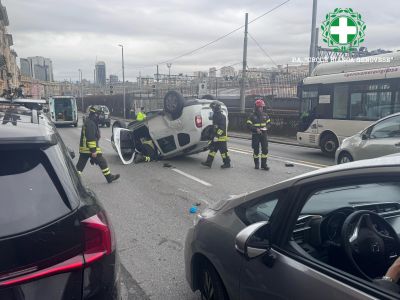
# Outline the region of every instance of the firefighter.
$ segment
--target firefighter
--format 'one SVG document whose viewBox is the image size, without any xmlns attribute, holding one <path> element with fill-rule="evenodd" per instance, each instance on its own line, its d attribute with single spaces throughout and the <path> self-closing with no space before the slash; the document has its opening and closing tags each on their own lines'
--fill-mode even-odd
<svg viewBox="0 0 400 300">
<path fill-rule="evenodd" d="M 144 111 L 144 107 L 141 107 L 140 111 L 137 113 L 136 120 L 139 121 L 144 121 L 146 119 L 146 115 Z"/>
<path fill-rule="evenodd" d="M 150 138 L 140 138 L 140 142 L 137 143 L 138 146 L 135 148 L 140 152 L 136 152 L 134 162 L 136 163 L 153 161 L 158 159 L 158 153 L 156 148 L 153 142 Z"/>
<path fill-rule="evenodd" d="M 201 163 L 204 166 L 211 168 L 214 159 L 217 152 L 220 151 L 221 156 L 224 164 L 220 167 L 224 169 L 227 168 L 231 168 L 231 162 L 230 158 L 228 154 L 227 141 L 227 125 L 226 116 L 222 112 L 221 105 L 219 101 L 215 101 L 210 104 L 210 108 L 212 109 L 213 113 L 213 124 L 214 128 L 213 133 L 213 137 L 210 143 L 209 150 L 210 150 L 206 161 Z"/>
<path fill-rule="evenodd" d="M 261 158 L 261 168 L 267 171 L 270 169 L 267 165 L 268 150 L 268 146 L 267 127 L 271 121 L 268 115 L 264 110 L 265 106 L 264 99 L 258 98 L 255 102 L 255 106 L 254 111 L 248 119 L 247 124 L 252 133 L 252 142 L 253 154 L 255 169 L 260 169 L 260 156 Z M 261 155 L 260 152 L 260 144 L 261 146 Z"/>
<path fill-rule="evenodd" d="M 90 106 L 89 111 L 89 116 L 85 120 L 82 128 L 80 140 L 80 149 L 79 147 L 80 156 L 76 167 L 80 175 L 83 170 L 89 158 L 92 165 L 97 164 L 100 168 L 108 183 L 110 183 L 118 179 L 120 176 L 119 174 L 113 175 L 110 170 L 106 161 L 102 154 L 101 148 L 99 146 L 100 132 L 98 124 L 99 117 L 101 112 L 94 106 Z"/>
</svg>

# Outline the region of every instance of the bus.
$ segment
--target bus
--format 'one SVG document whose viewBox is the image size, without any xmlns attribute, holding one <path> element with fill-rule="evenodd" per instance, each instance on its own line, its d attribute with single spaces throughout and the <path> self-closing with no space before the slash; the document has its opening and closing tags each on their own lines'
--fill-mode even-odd
<svg viewBox="0 0 400 300">
<path fill-rule="evenodd" d="M 297 140 L 300 145 L 319 148 L 326 154 L 333 156 L 343 139 L 363 130 L 373 122 L 386 116 L 400 111 L 400 52 L 384 54 L 360 58 L 345 62 L 331 62 L 318 65 L 309 77 L 305 78 L 299 85 L 298 94 L 301 100 L 300 132 L 297 133 Z"/>
</svg>

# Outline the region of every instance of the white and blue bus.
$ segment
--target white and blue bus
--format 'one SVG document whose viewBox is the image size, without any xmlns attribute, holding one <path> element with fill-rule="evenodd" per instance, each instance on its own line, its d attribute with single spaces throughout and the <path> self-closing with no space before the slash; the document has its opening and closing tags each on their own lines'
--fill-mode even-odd
<svg viewBox="0 0 400 300">
<path fill-rule="evenodd" d="M 359 132 L 376 120 L 396 112 L 400 112 L 400 52 L 396 52 L 356 59 L 352 62 L 332 62 L 318 65 L 309 77 L 305 78 L 299 87 L 299 95 L 301 99 L 301 110 L 302 132 L 297 132 L 297 140 L 299 144 L 312 147 L 319 148 L 325 153 L 333 155 L 343 139 Z"/>
</svg>

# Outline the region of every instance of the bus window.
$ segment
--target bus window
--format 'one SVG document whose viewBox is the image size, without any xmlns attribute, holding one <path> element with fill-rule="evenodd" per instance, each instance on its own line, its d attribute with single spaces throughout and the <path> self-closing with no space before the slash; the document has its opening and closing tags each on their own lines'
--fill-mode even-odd
<svg viewBox="0 0 400 300">
<path fill-rule="evenodd" d="M 336 85 L 334 88 L 334 92 L 333 111 L 333 118 L 336 119 L 347 119 L 348 96 L 349 86 L 347 85 Z"/>
<path fill-rule="evenodd" d="M 391 114 L 391 99 L 392 93 L 390 92 L 380 92 L 379 103 L 380 112 L 380 116 L 378 117 L 382 118 Z"/>
<path fill-rule="evenodd" d="M 351 104 L 350 107 L 350 118 L 354 120 L 361 120 L 365 119 L 366 115 L 366 111 L 362 101 L 362 93 L 352 93 L 350 99 Z"/>
<path fill-rule="evenodd" d="M 365 94 L 367 110 L 367 119 L 372 120 L 378 120 L 379 118 L 379 112 L 378 97 L 378 93 L 376 92 L 369 92 Z"/>
</svg>

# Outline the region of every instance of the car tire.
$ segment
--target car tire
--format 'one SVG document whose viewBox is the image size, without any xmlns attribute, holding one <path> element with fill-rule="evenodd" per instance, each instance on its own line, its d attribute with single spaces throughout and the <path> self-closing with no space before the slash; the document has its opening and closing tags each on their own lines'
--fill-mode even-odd
<svg viewBox="0 0 400 300">
<path fill-rule="evenodd" d="M 181 116 L 183 109 L 185 100 L 184 98 L 179 92 L 175 91 L 168 91 L 164 98 L 164 111 L 169 114 L 170 114 L 173 120 L 177 119 Z"/>
<path fill-rule="evenodd" d="M 206 262 L 202 266 L 201 274 L 200 288 L 202 299 L 209 300 L 229 300 L 228 296 L 223 283 L 220 277 L 214 267 L 210 263 Z"/>
<path fill-rule="evenodd" d="M 351 154 L 347 152 L 343 152 L 339 155 L 337 163 L 340 164 L 346 163 L 354 161 L 354 160 Z"/>
<path fill-rule="evenodd" d="M 326 134 L 322 136 L 321 140 L 320 145 L 322 152 L 329 156 L 334 156 L 335 153 L 338 147 L 338 141 L 334 134 Z"/>
</svg>

